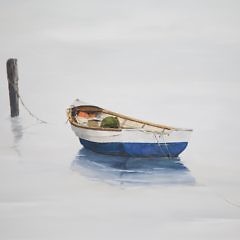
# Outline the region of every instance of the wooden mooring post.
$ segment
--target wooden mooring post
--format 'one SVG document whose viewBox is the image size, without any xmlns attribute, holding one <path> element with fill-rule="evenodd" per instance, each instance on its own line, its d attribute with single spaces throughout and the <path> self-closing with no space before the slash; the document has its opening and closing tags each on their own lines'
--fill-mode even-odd
<svg viewBox="0 0 240 240">
<path fill-rule="evenodd" d="M 9 59 L 7 62 L 7 75 L 8 79 L 9 97 L 10 101 L 11 117 L 15 117 L 19 115 L 19 102 L 18 83 L 18 72 L 17 63 L 17 59 Z"/>
</svg>

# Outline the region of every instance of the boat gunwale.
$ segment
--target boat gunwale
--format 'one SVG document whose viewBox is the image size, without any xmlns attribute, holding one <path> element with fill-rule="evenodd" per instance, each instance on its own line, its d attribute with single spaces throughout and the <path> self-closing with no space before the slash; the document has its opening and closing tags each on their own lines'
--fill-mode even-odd
<svg viewBox="0 0 240 240">
<path fill-rule="evenodd" d="M 69 119 L 69 122 L 74 126 L 78 128 L 89 129 L 87 130 L 92 130 L 97 131 L 95 130 L 100 131 L 112 131 L 121 132 L 122 130 L 122 128 L 107 128 L 95 127 L 91 127 L 80 125 L 74 122 Z"/>
</svg>

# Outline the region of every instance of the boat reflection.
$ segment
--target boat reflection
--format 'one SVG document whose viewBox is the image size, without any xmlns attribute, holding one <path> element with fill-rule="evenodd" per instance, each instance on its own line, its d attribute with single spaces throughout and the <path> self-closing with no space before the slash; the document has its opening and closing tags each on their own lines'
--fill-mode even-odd
<svg viewBox="0 0 240 240">
<path fill-rule="evenodd" d="M 191 176 L 190 172 L 183 164 L 180 160 L 180 158 L 173 158 L 169 159 L 163 158 L 134 158 L 104 155 L 98 154 L 84 148 L 82 148 L 78 153 L 75 158 L 71 165 L 72 169 L 93 180 L 105 182 L 110 184 L 119 185 L 148 185 L 171 184 L 178 184 L 191 185 L 195 183 L 195 179 Z"/>
</svg>

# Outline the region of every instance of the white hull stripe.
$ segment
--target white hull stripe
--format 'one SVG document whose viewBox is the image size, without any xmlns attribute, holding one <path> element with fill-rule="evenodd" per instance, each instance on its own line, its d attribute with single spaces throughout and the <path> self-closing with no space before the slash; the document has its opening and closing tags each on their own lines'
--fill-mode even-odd
<svg viewBox="0 0 240 240">
<path fill-rule="evenodd" d="M 88 141 L 99 143 L 107 143 L 112 142 L 112 143 L 116 142 L 121 143 L 119 142 L 126 143 L 165 143 L 188 142 L 189 137 L 191 133 L 192 132 L 181 130 L 175 131 L 168 131 L 168 134 L 162 133 L 158 133 L 148 132 L 143 130 L 137 129 L 124 129 L 121 131 L 101 131 L 81 128 L 71 125 L 72 128 L 77 137 L 84 139 Z"/>
</svg>

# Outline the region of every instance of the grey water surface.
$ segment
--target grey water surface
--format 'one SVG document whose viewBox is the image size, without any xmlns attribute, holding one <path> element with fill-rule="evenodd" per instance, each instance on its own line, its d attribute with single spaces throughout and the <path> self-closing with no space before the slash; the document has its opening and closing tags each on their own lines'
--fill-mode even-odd
<svg viewBox="0 0 240 240">
<path fill-rule="evenodd" d="M 169 1 L 142 0 L 114 1 L 51 0 L 32 1 L 0 0 L 0 239 L 8 240 L 63 239 L 105 240 L 116 239 L 157 240 L 161 239 L 208 240 L 238 240 L 240 236 L 240 166 L 239 155 L 240 111 L 240 80 L 240 2 L 235 0 Z M 82 148 L 77 138 L 66 123 L 66 109 L 76 98 L 123 114 L 158 123 L 194 130 L 187 148 L 178 159 L 142 159 L 120 158 L 95 154 Z M 20 105 L 20 118 L 10 119 L 8 88 L 6 73 L 6 60 L 12 57 L 18 58 L 20 96 L 33 114 L 48 123 L 41 124 Z"/>
</svg>

